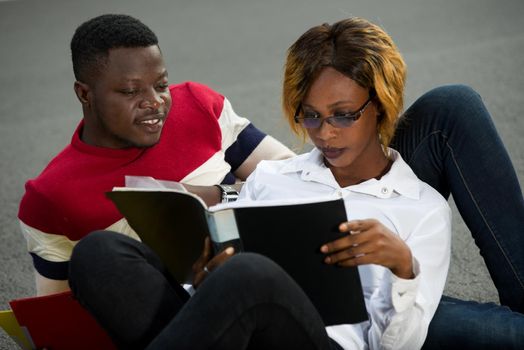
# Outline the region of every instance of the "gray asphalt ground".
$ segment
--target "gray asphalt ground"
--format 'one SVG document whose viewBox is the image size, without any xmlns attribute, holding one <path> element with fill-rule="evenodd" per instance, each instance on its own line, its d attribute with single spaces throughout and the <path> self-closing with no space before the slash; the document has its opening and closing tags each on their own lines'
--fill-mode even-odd
<svg viewBox="0 0 524 350">
<path fill-rule="evenodd" d="M 73 92 L 73 77 L 68 46 L 75 27 L 85 20 L 101 13 L 126 13 L 139 17 L 158 34 L 172 82 L 191 80 L 204 82 L 229 97 L 238 113 L 251 119 L 257 126 L 293 147 L 299 144 L 290 134 L 281 116 L 280 98 L 282 66 L 287 47 L 311 26 L 355 15 L 365 17 L 384 27 L 396 41 L 408 64 L 409 74 L 406 95 L 407 105 L 430 88 L 447 83 L 465 83 L 480 91 L 513 161 L 521 183 L 524 176 L 524 73 L 524 2 L 520 0 L 449 0 L 343 1 L 283 0 L 249 1 L 245 0 L 145 1 L 141 2 L 97 0 L 79 2 L 60 0 L 0 1 L 0 302 L 0 309 L 8 308 L 8 300 L 34 295 L 32 268 L 16 218 L 26 179 L 36 176 L 54 155 L 67 144 L 82 114 Z M 469 233 L 455 210 L 452 263 L 446 289 L 446 294 L 478 301 L 497 301 L 497 295 L 483 262 Z M 14 345 L 0 330 L 0 349 L 13 349 Z"/>
</svg>

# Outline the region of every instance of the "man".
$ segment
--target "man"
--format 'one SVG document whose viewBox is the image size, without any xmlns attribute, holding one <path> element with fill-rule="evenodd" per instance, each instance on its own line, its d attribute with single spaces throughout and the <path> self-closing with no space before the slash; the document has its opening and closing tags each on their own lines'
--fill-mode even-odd
<svg viewBox="0 0 524 350">
<path fill-rule="evenodd" d="M 75 77 L 74 90 L 82 107 L 83 117 L 74 134 L 71 143 L 53 159 L 38 177 L 27 182 L 25 194 L 20 204 L 19 219 L 36 272 L 37 295 L 41 295 L 68 290 L 68 263 L 72 249 L 79 240 L 94 230 L 107 229 L 138 238 L 113 204 L 104 195 L 115 186 L 125 186 L 125 175 L 150 176 L 157 179 L 183 182 L 189 190 L 198 194 L 209 204 L 220 202 L 221 192 L 215 184 L 232 184 L 247 177 L 261 159 L 275 159 L 288 157 L 293 154 L 288 148 L 256 128 L 246 119 L 236 115 L 227 99 L 204 85 L 191 82 L 170 86 L 166 69 L 156 35 L 139 20 L 123 15 L 103 15 L 86 22 L 77 29 L 71 41 L 72 60 Z"/>
</svg>

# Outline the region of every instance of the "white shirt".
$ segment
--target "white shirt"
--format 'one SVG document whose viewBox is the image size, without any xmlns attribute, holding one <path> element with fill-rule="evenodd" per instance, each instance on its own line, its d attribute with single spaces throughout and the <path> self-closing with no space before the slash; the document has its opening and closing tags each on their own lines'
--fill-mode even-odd
<svg viewBox="0 0 524 350">
<path fill-rule="evenodd" d="M 329 336 L 346 349 L 420 349 L 425 339 L 429 323 L 435 312 L 444 289 L 450 258 L 451 224 L 451 212 L 446 200 L 433 188 L 419 180 L 397 151 L 390 149 L 390 154 L 394 162 L 389 172 L 380 179 L 371 179 L 361 183 L 343 188 L 339 186 L 329 168 L 324 165 L 322 154 L 316 149 L 310 152 L 286 160 L 261 162 L 242 188 L 239 200 L 267 200 L 335 196 L 344 198 L 348 220 L 375 218 L 399 236 L 410 246 L 414 261 L 414 279 L 407 280 L 397 277 L 388 269 L 378 265 L 363 265 L 358 267 L 361 279 L 369 320 L 360 324 L 331 326 L 326 328 Z"/>
</svg>

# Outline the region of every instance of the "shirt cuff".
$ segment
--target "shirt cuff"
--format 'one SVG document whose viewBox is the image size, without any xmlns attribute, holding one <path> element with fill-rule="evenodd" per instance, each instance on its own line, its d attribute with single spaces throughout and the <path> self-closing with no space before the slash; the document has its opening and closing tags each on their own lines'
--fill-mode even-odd
<svg viewBox="0 0 524 350">
<path fill-rule="evenodd" d="M 414 256 L 412 261 L 413 267 L 413 272 L 416 278 L 410 279 L 404 279 L 400 278 L 392 273 L 390 274 L 391 278 L 391 297 L 393 306 L 396 312 L 400 313 L 413 306 L 415 302 L 418 290 L 418 287 L 420 279 L 420 267 L 418 262 Z"/>
<path fill-rule="evenodd" d="M 192 284 L 182 284 L 182 287 L 188 292 L 190 296 L 193 296 L 195 294 L 196 290 Z"/>
</svg>

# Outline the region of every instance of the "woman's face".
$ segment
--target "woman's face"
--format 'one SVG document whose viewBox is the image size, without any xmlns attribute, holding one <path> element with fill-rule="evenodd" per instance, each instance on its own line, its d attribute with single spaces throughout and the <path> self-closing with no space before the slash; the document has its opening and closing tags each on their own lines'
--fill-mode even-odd
<svg viewBox="0 0 524 350">
<path fill-rule="evenodd" d="M 326 164 L 332 171 L 339 184 L 346 186 L 352 184 L 360 182 L 379 175 L 387 162 L 378 138 L 377 127 L 377 110 L 373 100 L 364 110 L 359 119 L 350 126 L 345 128 L 337 128 L 324 121 L 320 127 L 306 130 L 312 142 L 322 152 Z M 323 121 L 327 116 L 339 115 L 350 112 L 355 112 L 365 104 L 369 97 L 369 91 L 358 84 L 353 80 L 331 67 L 323 69 L 310 88 L 301 104 L 302 114 L 306 116 L 317 114 Z"/>
</svg>

